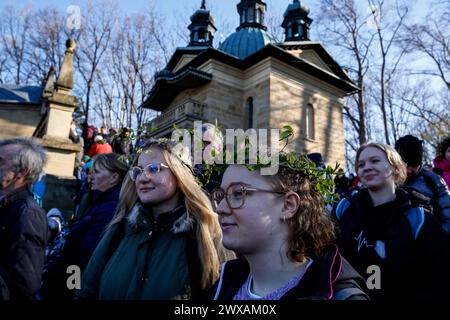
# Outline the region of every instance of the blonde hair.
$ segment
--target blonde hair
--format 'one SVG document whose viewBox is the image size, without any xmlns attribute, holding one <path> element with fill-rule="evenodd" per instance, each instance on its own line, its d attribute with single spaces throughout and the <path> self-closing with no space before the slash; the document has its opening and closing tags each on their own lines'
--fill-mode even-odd
<svg viewBox="0 0 450 320">
<path fill-rule="evenodd" d="M 355 172 L 358 172 L 358 164 L 360 155 L 362 151 L 369 147 L 373 147 L 378 149 L 384 152 L 389 163 L 394 169 L 394 181 L 397 186 L 402 185 L 405 181 L 407 176 L 406 165 L 402 159 L 399 153 L 392 147 L 386 144 L 370 142 L 361 146 L 358 150 L 356 155 L 355 168 Z"/>
<path fill-rule="evenodd" d="M 217 215 L 213 211 L 211 204 L 208 198 L 197 183 L 189 166 L 182 159 L 187 158 L 180 154 L 184 152 L 175 141 L 164 139 L 150 140 L 142 147 L 142 152 L 154 148 L 158 148 L 161 152 L 170 170 L 177 180 L 179 189 L 184 196 L 184 200 L 188 215 L 192 215 L 196 222 L 196 228 L 197 252 L 201 262 L 202 268 L 201 285 L 203 289 L 207 288 L 211 285 L 218 279 L 220 266 L 221 262 L 225 260 L 227 254 L 222 245 L 222 234 Z M 111 222 L 109 227 L 120 222 L 127 216 L 138 201 L 138 197 L 134 181 L 127 175 L 124 181 L 120 194 L 117 212 Z M 133 163 L 133 167 L 139 161 L 137 156 Z"/>
</svg>

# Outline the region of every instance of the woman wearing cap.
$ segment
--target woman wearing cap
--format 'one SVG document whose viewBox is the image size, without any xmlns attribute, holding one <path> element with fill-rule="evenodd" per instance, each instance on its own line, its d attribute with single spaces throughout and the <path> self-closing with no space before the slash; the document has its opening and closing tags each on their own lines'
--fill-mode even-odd
<svg viewBox="0 0 450 320">
<path fill-rule="evenodd" d="M 225 171 L 220 188 L 213 191 L 212 196 L 223 232 L 223 243 L 226 248 L 235 251 L 242 258 L 227 262 L 223 265 L 220 278 L 212 292 L 215 300 L 368 300 L 367 295 L 361 289 L 364 285 L 363 279 L 342 257 L 337 247 L 331 243 L 335 238 L 335 227 L 330 217 L 325 211 L 323 198 L 317 190 L 312 178 L 299 166 L 292 165 L 288 162 L 281 161 L 278 173 L 274 175 L 262 175 L 259 169 L 251 168 L 241 165 L 231 165 Z"/>
<path fill-rule="evenodd" d="M 113 152 L 111 145 L 104 139 L 102 135 L 98 135 L 94 137 L 94 142 L 90 148 L 88 154 L 89 157 L 93 157 L 98 154 L 102 154 L 111 153 Z"/>
<path fill-rule="evenodd" d="M 130 174 L 124 181 L 117 212 L 107 232 L 94 253 L 82 278 L 81 289 L 77 294 L 79 299 L 133 300 L 166 299 L 195 299 L 203 289 L 207 289 L 218 278 L 220 263 L 224 257 L 224 252 L 221 248 L 221 233 L 217 216 L 212 210 L 209 200 L 196 183 L 189 164 L 189 156 L 184 149 L 170 140 L 162 139 L 151 141 L 145 144 L 130 170 Z"/>
<path fill-rule="evenodd" d="M 357 151 L 355 165 L 358 176 L 365 187 L 350 198 L 341 200 L 336 209 L 336 215 L 340 228 L 340 246 L 344 255 L 356 270 L 366 277 L 369 285 L 371 298 L 375 300 L 398 300 L 449 299 L 450 281 L 449 246 L 445 233 L 434 216 L 428 213 L 422 206 L 427 203 L 420 195 L 397 187 L 406 180 L 406 166 L 395 149 L 388 145 L 377 143 L 370 143 L 363 146 Z"/>
</svg>

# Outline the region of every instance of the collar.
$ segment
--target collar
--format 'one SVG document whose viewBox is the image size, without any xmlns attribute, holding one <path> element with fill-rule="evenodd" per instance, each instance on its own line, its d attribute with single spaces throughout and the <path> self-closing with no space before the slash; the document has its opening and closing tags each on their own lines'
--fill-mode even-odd
<svg viewBox="0 0 450 320">
<path fill-rule="evenodd" d="M 175 208 L 167 212 L 162 213 L 155 219 L 152 213 L 148 210 L 138 201 L 133 208 L 128 218 L 128 219 L 135 227 L 135 231 L 146 229 L 155 232 L 171 231 L 174 234 L 178 234 L 190 231 L 194 229 L 193 227 L 195 219 L 187 213 L 184 203 Z"/>
<path fill-rule="evenodd" d="M 13 191 L 7 195 L 2 197 L 0 200 L 0 208 L 7 206 L 15 202 L 28 197 L 29 196 L 31 196 L 31 194 L 27 187 L 23 186 Z"/>
</svg>

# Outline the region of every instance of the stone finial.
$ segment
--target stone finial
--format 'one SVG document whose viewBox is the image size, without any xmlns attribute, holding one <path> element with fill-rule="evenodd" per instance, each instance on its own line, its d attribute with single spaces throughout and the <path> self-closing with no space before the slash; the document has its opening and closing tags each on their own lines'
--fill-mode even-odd
<svg viewBox="0 0 450 320">
<path fill-rule="evenodd" d="M 73 57 L 76 45 L 76 42 L 72 39 L 69 38 L 66 42 L 66 49 L 64 58 L 59 74 L 58 78 L 56 82 L 56 88 L 58 92 L 65 93 L 70 93 L 70 91 L 73 87 L 74 80 L 73 79 L 74 72 L 73 61 Z"/>
<path fill-rule="evenodd" d="M 55 85 L 54 82 L 54 78 L 55 70 L 53 65 L 52 65 L 49 70 L 46 77 L 44 79 L 42 84 L 44 87 L 43 93 L 42 96 L 45 97 L 49 97 L 53 95 Z"/>
<path fill-rule="evenodd" d="M 202 3 L 200 9 L 201 9 L 205 10 L 206 8 L 206 0 L 202 0 Z"/>
</svg>

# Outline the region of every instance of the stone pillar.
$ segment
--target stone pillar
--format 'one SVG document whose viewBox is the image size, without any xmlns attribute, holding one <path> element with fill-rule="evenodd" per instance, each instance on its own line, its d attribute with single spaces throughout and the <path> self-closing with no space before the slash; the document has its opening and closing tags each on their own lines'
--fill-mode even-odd
<svg viewBox="0 0 450 320">
<path fill-rule="evenodd" d="M 73 143 L 69 138 L 70 127 L 72 119 L 72 115 L 76 107 L 77 101 L 76 97 L 72 95 L 74 67 L 73 66 L 73 57 L 76 44 L 72 39 L 68 39 L 66 43 L 66 50 L 63 62 L 56 82 L 53 81 L 54 71 L 51 69 L 45 83 L 42 99 L 45 109 L 45 113 L 34 135 L 45 148 L 48 156 L 48 162 L 44 169 L 46 176 L 46 192 L 43 201 L 44 209 L 48 210 L 54 207 L 58 208 L 63 212 L 65 217 L 69 217 L 73 211 L 73 200 L 71 197 L 75 191 L 76 180 L 73 174 L 76 156 L 81 150 L 81 145 Z"/>
</svg>

